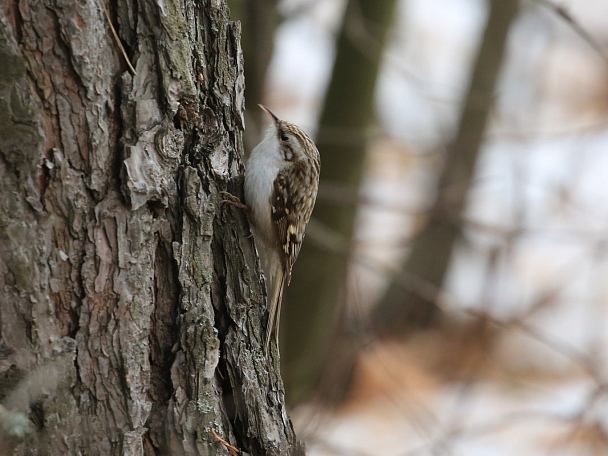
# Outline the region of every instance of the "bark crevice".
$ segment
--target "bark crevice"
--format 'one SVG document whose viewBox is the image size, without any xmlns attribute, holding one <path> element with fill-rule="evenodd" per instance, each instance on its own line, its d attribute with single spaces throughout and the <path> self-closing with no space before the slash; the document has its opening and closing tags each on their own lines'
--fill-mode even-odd
<svg viewBox="0 0 608 456">
<path fill-rule="evenodd" d="M 8 9 L 20 17 L 8 19 L 0 9 L 0 58 L 11 66 L 0 68 L 0 344 L 0 371 L 2 404 L 28 415 L 38 423 L 28 441 L 11 440 L 10 447 L 0 446 L 1 454 L 49 454 L 204 455 L 229 454 L 211 430 L 246 448 L 251 455 L 295 454 L 299 445 L 285 411 L 278 367 L 262 348 L 265 301 L 255 249 L 244 216 L 220 207 L 221 191 L 230 188 L 230 179 L 242 172 L 243 87 L 240 27 L 229 22 L 225 2 L 169 3 L 163 13 L 156 3 L 116 4 L 110 7 L 112 18 L 137 70 L 135 77 L 126 72 L 123 56 L 118 50 L 101 4 L 43 0 L 37 3 L 17 3 Z M 15 389 L 29 391 L 27 398 L 16 405 L 6 401 Z M 8 23 L 23 21 L 20 34 Z"/>
</svg>

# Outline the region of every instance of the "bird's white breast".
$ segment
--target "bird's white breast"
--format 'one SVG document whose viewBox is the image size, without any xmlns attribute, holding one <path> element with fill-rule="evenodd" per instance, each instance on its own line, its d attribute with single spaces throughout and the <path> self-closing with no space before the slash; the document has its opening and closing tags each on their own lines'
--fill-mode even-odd
<svg viewBox="0 0 608 456">
<path fill-rule="evenodd" d="M 252 212 L 255 231 L 266 242 L 270 241 L 273 237 L 272 233 L 271 208 L 270 200 L 274 182 L 280 169 L 284 166 L 284 160 L 274 133 L 270 130 L 264 138 L 253 150 L 247 163 L 244 186 L 246 202 Z"/>
</svg>

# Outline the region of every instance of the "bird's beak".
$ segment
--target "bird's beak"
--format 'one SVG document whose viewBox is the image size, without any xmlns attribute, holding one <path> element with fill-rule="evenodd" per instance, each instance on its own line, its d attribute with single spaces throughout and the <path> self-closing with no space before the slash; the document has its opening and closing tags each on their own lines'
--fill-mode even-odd
<svg viewBox="0 0 608 456">
<path fill-rule="evenodd" d="M 266 112 L 269 116 L 275 125 L 276 127 L 280 123 L 280 119 L 266 107 L 260 104 L 258 106 Z"/>
</svg>

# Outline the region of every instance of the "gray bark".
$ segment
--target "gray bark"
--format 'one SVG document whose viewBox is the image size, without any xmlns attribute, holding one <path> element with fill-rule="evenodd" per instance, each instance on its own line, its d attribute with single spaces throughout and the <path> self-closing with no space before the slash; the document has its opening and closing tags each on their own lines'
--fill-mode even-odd
<svg viewBox="0 0 608 456">
<path fill-rule="evenodd" d="M 130 73 L 104 13 L 104 3 L 45 0 L 28 2 L 4 1 L 0 16 L 0 180 L 0 454 L 160 454 L 213 455 L 230 453 L 212 434 L 212 430 L 250 455 L 303 454 L 285 410 L 276 350 L 267 356 L 263 350 L 264 295 L 256 254 L 244 215 L 220 204 L 222 191 L 241 192 L 231 178 L 241 173 L 244 88 L 239 25 L 230 21 L 225 1 L 177 2 L 121 2 L 109 6 L 109 14 L 136 74 Z M 14 430 L 15 418 L 28 416 L 29 436 Z"/>
</svg>

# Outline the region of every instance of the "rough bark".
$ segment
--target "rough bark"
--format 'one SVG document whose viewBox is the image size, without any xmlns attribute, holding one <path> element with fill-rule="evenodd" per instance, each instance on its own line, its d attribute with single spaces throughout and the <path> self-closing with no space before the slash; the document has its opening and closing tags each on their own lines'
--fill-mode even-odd
<svg viewBox="0 0 608 456">
<path fill-rule="evenodd" d="M 31 434 L 26 438 L 0 436 L 6 454 L 162 454 L 213 455 L 230 453 L 212 434 L 212 430 L 251 455 L 303 454 L 286 413 L 276 350 L 267 356 L 263 350 L 264 297 L 256 254 L 244 216 L 221 203 L 221 191 L 241 192 L 237 181 L 230 179 L 241 173 L 244 85 L 239 25 L 230 21 L 225 1 L 119 2 L 106 6 L 96 1 L 43 0 L 28 2 L 4 1 L 0 13 L 0 180 L 0 378 L 1 422 L 11 413 L 27 415 Z M 110 19 L 126 52 L 123 57 L 110 26 Z M 129 72 L 126 57 L 137 73 Z"/>
<path fill-rule="evenodd" d="M 428 293 L 421 293 L 419 289 L 431 284 L 436 290 L 442 286 L 448 270 L 454 249 L 461 237 L 462 226 L 461 217 L 466 207 L 467 198 L 483 144 L 484 135 L 495 100 L 495 90 L 506 47 L 510 26 L 517 14 L 519 1 L 515 0 L 488 0 L 489 16 L 464 102 L 456 136 L 446 155 L 444 165 L 438 180 L 437 197 L 428 215 L 428 221 L 412 241 L 411 250 L 402 268 L 403 272 L 392 281 L 374 316 L 375 329 L 380 332 L 429 327 L 439 314 L 437 305 Z M 404 283 L 412 283 L 411 287 L 404 288 Z"/>
</svg>

